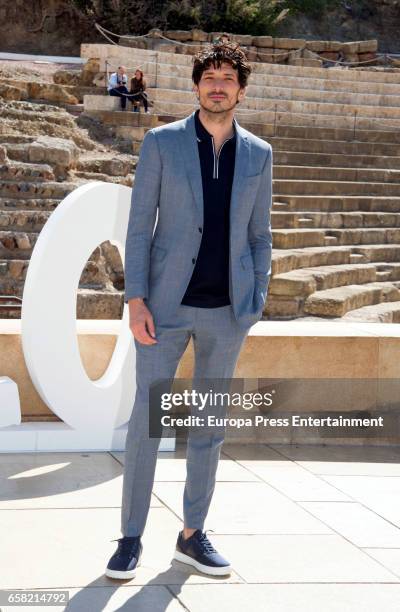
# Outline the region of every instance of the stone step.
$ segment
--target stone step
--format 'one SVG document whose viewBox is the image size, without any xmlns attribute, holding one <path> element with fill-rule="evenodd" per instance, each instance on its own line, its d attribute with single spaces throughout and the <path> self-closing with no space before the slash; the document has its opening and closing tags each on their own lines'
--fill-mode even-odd
<svg viewBox="0 0 400 612">
<path fill-rule="evenodd" d="M 400 184 L 392 183 L 366 182 L 360 182 L 342 181 L 338 182 L 318 180 L 312 181 L 293 179 L 273 179 L 273 191 L 278 196 L 291 194 L 298 195 L 358 195 L 395 196 L 400 197 Z"/>
<path fill-rule="evenodd" d="M 241 109 L 264 110 L 272 109 L 277 103 L 279 110 L 297 110 L 301 107 L 310 107 L 310 111 L 319 114 L 325 114 L 330 111 L 324 108 L 328 106 L 333 114 L 339 115 L 356 113 L 363 116 L 384 117 L 399 117 L 400 103 L 400 95 L 382 95 L 370 93 L 357 93 L 345 91 L 328 91 L 312 89 L 254 85 L 249 84 L 246 94 L 240 105 Z M 161 83 L 157 83 L 157 87 L 148 87 L 147 91 L 150 99 L 156 101 L 161 100 L 165 102 L 179 102 L 189 104 L 196 104 L 196 97 L 189 82 L 184 89 L 163 87 Z"/>
<path fill-rule="evenodd" d="M 258 88 L 286 88 L 308 92 L 329 93 L 341 93 L 357 95 L 396 96 L 400 95 L 400 85 L 398 81 L 388 82 L 378 82 L 366 80 L 344 80 L 340 74 L 336 73 L 332 78 L 328 78 L 329 71 L 324 69 L 321 77 L 317 78 L 313 76 L 284 74 L 280 73 L 257 72 L 253 71 L 250 78 L 248 89 L 249 95 L 255 95 L 254 91 Z M 180 65 L 163 62 L 148 61 L 144 60 L 143 69 L 146 74 L 147 83 L 149 88 L 159 87 L 163 88 L 189 91 L 193 85 L 191 77 L 192 69 L 190 65 Z M 100 69 L 105 72 L 105 63 L 103 62 Z M 102 83 L 105 85 L 105 78 Z"/>
<path fill-rule="evenodd" d="M 0 134 L 0 144 L 5 147 L 7 154 L 8 159 L 14 161 L 29 163 L 29 143 L 5 143 L 1 142 L 2 138 Z"/>
<path fill-rule="evenodd" d="M 63 198 L 55 199 L 57 198 L 30 198 L 26 199 L 18 197 L 16 198 L 12 198 L 0 197 L 0 209 L 2 215 L 9 211 L 20 210 L 39 211 L 50 211 L 54 210 Z"/>
<path fill-rule="evenodd" d="M 319 316 L 338 317 L 343 317 L 347 312 L 364 306 L 386 302 L 400 301 L 400 281 L 385 281 L 381 282 L 373 282 L 362 285 L 350 285 L 317 291 L 306 298 L 303 307 L 305 313 Z"/>
<path fill-rule="evenodd" d="M 0 259 L 0 295 L 12 295 L 14 292 L 14 288 L 19 291 L 20 285 L 25 282 L 27 270 L 29 265 L 29 259 L 7 259 L 9 260 Z M 17 295 L 21 295 L 18 291 Z"/>
<path fill-rule="evenodd" d="M 27 210 L 20 209 L 16 210 L 2 211 L 0 217 L 0 230 L 8 231 L 27 232 L 40 232 L 44 225 L 47 221 L 51 213 L 50 211 L 36 210 Z"/>
<path fill-rule="evenodd" d="M 265 101 L 262 109 L 256 110 L 243 107 L 236 109 L 235 113 L 238 121 L 244 127 L 257 124 L 261 127 L 264 123 L 279 125 L 331 127 L 333 118 L 337 128 L 354 129 L 356 135 L 358 130 L 393 130 L 398 132 L 400 128 L 400 108 L 384 107 L 384 111 L 375 111 L 374 107 L 362 107 L 364 114 L 357 114 L 356 123 L 353 107 L 341 107 L 330 104 L 305 103 L 290 101 Z M 167 101 L 160 99 L 156 99 L 150 115 L 164 117 L 166 122 L 182 119 L 198 108 L 197 103 L 186 103 L 175 101 Z M 104 96 L 85 96 L 85 113 L 89 114 L 105 111 L 124 112 L 118 110 L 118 97 Z M 124 113 L 131 113 L 127 109 Z M 382 116 L 373 112 L 383 114 Z"/>
<path fill-rule="evenodd" d="M 318 266 L 294 270 L 282 274 L 274 275 L 271 279 L 268 293 L 272 295 L 287 296 L 308 296 L 316 291 L 351 284 L 361 284 L 378 280 L 377 275 L 377 264 L 371 263 L 369 264 L 349 264 Z"/>
<path fill-rule="evenodd" d="M 253 74 L 279 74 L 285 76 L 296 76 L 302 79 L 307 77 L 325 80 L 338 80 L 351 83 L 353 82 L 364 83 L 389 83 L 398 84 L 398 72 L 389 72 L 382 70 L 358 70 L 355 68 L 350 69 L 338 67 L 323 68 L 305 67 L 301 67 L 284 64 L 277 64 L 253 62 L 251 65 L 253 70 Z"/>
<path fill-rule="evenodd" d="M 82 288 L 77 288 L 77 300 L 76 315 L 78 319 L 121 319 L 124 305 L 123 300 L 123 292 L 114 290 Z M 5 295 L 15 295 L 22 298 L 23 290 L 23 283 L 15 285 L 15 292 L 11 286 L 6 294 L 2 292 L 2 283 L 0 280 L 0 294 Z M 19 319 L 21 315 L 20 309 L 15 308 L 7 312 L 7 318 L 12 318 Z M 7 291 L 7 283 L 3 288 Z"/>
<path fill-rule="evenodd" d="M 0 198 L 19 198 L 23 199 L 38 198 L 58 198 L 62 199 L 80 185 L 74 183 L 49 181 L 45 182 L 23 182 L 15 183 L 15 182 L 0 180 Z"/>
<path fill-rule="evenodd" d="M 287 138 L 289 139 L 312 140 L 354 142 L 361 143 L 368 142 L 372 143 L 377 142 L 386 143 L 391 145 L 400 143 L 400 133 L 382 129 L 368 130 L 357 129 L 356 138 L 354 132 L 354 126 L 350 129 L 335 127 L 331 127 L 284 125 L 280 123 L 265 123 L 261 125 L 255 123 L 255 129 L 259 130 L 261 137 Z M 251 123 L 247 123 L 249 130 L 254 131 Z"/>
<path fill-rule="evenodd" d="M 400 170 L 385 169 L 345 168 L 340 167 L 298 166 L 288 165 L 280 166 L 274 166 L 274 178 L 279 179 L 320 180 L 327 181 L 366 182 L 370 183 L 375 182 L 395 183 L 400 184 Z"/>
<path fill-rule="evenodd" d="M 316 229 L 300 228 L 292 229 L 273 229 L 273 248 L 278 249 L 287 249 L 300 248 L 312 246 L 321 246 L 330 244 L 345 245 L 372 244 L 392 244 L 396 243 L 400 244 L 400 228 L 354 228 L 336 229 L 322 228 Z"/>
<path fill-rule="evenodd" d="M 382 69 L 364 70 L 351 69 L 338 67 L 322 68 L 299 66 L 284 64 L 275 64 L 264 62 L 250 62 L 252 69 L 252 76 L 262 74 L 268 74 L 306 78 L 306 77 L 325 80 L 337 80 L 351 82 L 380 83 L 391 83 L 398 84 L 398 73 L 386 71 Z M 89 59 L 95 57 L 100 59 L 100 71 L 105 70 L 105 61 L 108 60 L 111 64 L 112 70 L 118 63 L 135 64 L 144 62 L 154 64 L 155 51 L 146 49 L 117 47 L 113 44 L 91 43 L 81 44 L 80 57 Z M 193 59 L 191 55 L 179 54 L 157 50 L 157 67 L 167 64 L 171 64 L 167 72 L 173 70 L 174 74 L 179 74 L 180 66 L 191 68 Z M 146 67 L 142 69 L 147 73 Z"/>
<path fill-rule="evenodd" d="M 394 302 L 385 302 L 361 307 L 347 312 L 342 318 L 342 320 L 352 322 L 365 322 L 388 323 L 400 323 L 400 301 Z"/>
<path fill-rule="evenodd" d="M 241 112 L 252 111 L 268 111 L 301 113 L 308 112 L 313 115 L 329 115 L 342 116 L 379 118 L 400 120 L 400 98 L 395 100 L 391 98 L 393 103 L 391 105 L 381 106 L 376 104 L 376 96 L 368 103 L 361 104 L 357 103 L 349 103 L 341 101 L 324 101 L 323 92 L 318 92 L 319 97 L 314 94 L 314 99 L 292 98 L 293 91 L 286 89 L 286 95 L 279 98 L 274 96 L 274 91 L 269 92 L 265 90 L 265 97 L 245 97 L 240 106 Z M 159 104 L 164 105 L 178 103 L 192 107 L 198 103 L 194 91 L 180 91 L 172 89 L 148 88 L 149 99 L 154 101 L 155 112 L 159 111 Z M 339 93 L 338 98 L 343 99 L 346 95 Z"/>
<path fill-rule="evenodd" d="M 396 144 L 400 144 L 400 132 L 394 132 L 391 130 L 365 130 L 357 129 L 357 139 L 354 138 L 354 126 L 350 129 L 334 127 L 320 127 L 312 124 L 308 126 L 294 125 L 286 125 L 274 122 L 254 123 L 248 120 L 244 122 L 242 118 L 240 122 L 246 128 L 264 138 L 295 139 L 301 141 L 322 140 L 322 146 L 325 141 L 355 142 L 359 145 L 364 142 L 375 143 L 386 143 L 391 146 Z M 134 125 L 147 127 L 156 123 L 158 119 L 158 115 L 154 113 L 149 114 L 141 113 L 134 113 L 134 118 L 132 121 L 130 112 L 126 111 L 120 111 L 118 105 L 116 110 L 91 111 L 90 115 L 98 113 L 98 118 L 104 123 L 116 124 L 126 121 L 129 116 L 129 122 L 135 122 Z M 284 150 L 291 151 L 291 145 Z M 114 104 L 117 100 L 116 98 L 112 98 Z M 171 117 L 170 121 L 175 120 L 175 117 Z M 338 149 L 340 153 L 342 144 Z M 288 144 L 292 144 L 289 139 Z M 113 114 L 118 111 L 117 115 Z"/>
<path fill-rule="evenodd" d="M 299 211 L 306 212 L 310 211 L 319 212 L 362 211 L 400 212 L 400 197 L 394 197 L 355 195 L 337 196 L 339 195 L 301 195 L 279 194 L 273 193 L 273 202 L 279 202 L 281 211 L 285 205 L 285 211 Z"/>
<path fill-rule="evenodd" d="M 345 264 L 356 263 L 370 263 L 374 262 L 381 263 L 400 262 L 400 244 L 371 244 L 369 245 L 346 246 L 308 247 L 293 249 L 273 249 L 272 254 L 272 274 L 275 275 L 301 268 L 320 266 Z"/>
<path fill-rule="evenodd" d="M 280 209 L 276 210 L 274 204 L 271 215 L 273 229 L 319 228 L 371 228 L 394 227 L 400 227 L 400 215 L 395 213 L 375 212 L 334 212 L 330 213 L 318 212 L 286 212 Z"/>
<path fill-rule="evenodd" d="M 157 116 L 153 113 L 146 113 L 142 112 L 138 113 L 131 111 L 129 103 L 124 111 L 120 109 L 120 102 L 118 97 L 114 96 L 85 96 L 85 109 L 84 114 L 97 119 L 105 125 L 116 126 L 142 127 L 153 127 L 157 122 Z"/>
<path fill-rule="evenodd" d="M 400 156 L 400 145 L 395 143 L 369 142 L 330 140 L 323 141 L 320 139 L 292 138 L 274 137 L 272 136 L 267 139 L 273 149 L 274 153 L 278 151 L 291 152 L 301 152 L 331 154 L 337 154 L 355 156 Z"/>
<path fill-rule="evenodd" d="M 393 97 L 395 101 L 400 94 L 400 82 L 386 83 L 363 81 L 343 81 L 338 74 L 336 79 L 304 77 L 278 74 L 266 74 L 253 72 L 250 77 L 246 96 L 253 97 L 263 97 L 259 91 L 285 90 L 289 89 L 291 92 L 306 96 L 311 93 L 317 95 L 336 94 L 358 96 L 371 96 L 374 103 L 384 103 L 385 97 Z M 175 74 L 173 64 L 157 64 L 157 75 L 154 70 L 156 64 L 150 64 L 150 71 L 146 73 L 148 88 L 158 87 L 168 89 L 188 91 L 192 89 L 191 66 L 180 67 L 179 74 Z M 384 101 L 372 98 L 383 98 Z"/>
<path fill-rule="evenodd" d="M 29 259 L 8 258 L 10 259 L 0 259 L 0 295 L 10 295 L 14 293 L 18 295 L 22 295 L 22 291 L 26 276 L 27 271 L 29 264 Z M 82 271 L 79 283 L 81 287 L 85 285 L 92 289 L 105 289 L 107 283 L 100 265 L 99 264 L 99 254 L 95 251 L 90 257 L 86 263 Z"/>
<path fill-rule="evenodd" d="M 359 168 L 368 169 L 400 170 L 400 156 L 395 156 L 379 155 L 375 156 L 363 155 L 351 155 L 339 153 L 335 154 L 331 153 L 296 152 L 273 149 L 273 159 L 274 167 L 290 165 L 297 166 L 304 166 L 333 167 L 350 168 L 354 170 Z"/>
<path fill-rule="evenodd" d="M 252 123 L 239 116 L 240 124 L 272 145 L 274 154 L 274 163 L 281 164 L 329 166 L 346 167 L 353 167 L 392 168 L 396 169 L 400 168 L 400 132 L 384 130 L 358 130 L 354 139 L 354 130 L 336 129 L 315 126 L 287 125 L 264 123 Z M 166 123 L 176 120 L 175 116 L 152 115 L 157 118 L 159 124 Z"/>
<path fill-rule="evenodd" d="M 136 168 L 137 162 L 137 158 L 133 158 L 130 156 L 125 156 L 122 158 L 110 157 L 93 157 L 92 152 L 89 158 L 81 157 L 78 161 L 76 168 L 80 171 L 103 173 L 109 176 L 116 176 L 121 177 L 131 172 Z"/>
<path fill-rule="evenodd" d="M 37 136 L 33 136 L 17 133 L 0 133 L 0 144 L 28 144 L 34 142 L 37 138 Z"/>
<path fill-rule="evenodd" d="M 40 232 L 32 232 L 14 231 L 0 230 L 0 259 L 29 259 L 31 255 Z"/>
<path fill-rule="evenodd" d="M 55 181 L 55 176 L 52 168 L 49 164 L 37 163 L 13 162 L 10 162 L 0 165 L 0 181 L 28 181 L 32 182 L 51 181 Z"/>
<path fill-rule="evenodd" d="M 131 187 L 133 182 L 134 176 L 133 174 L 128 174 L 124 176 L 110 176 L 107 174 L 99 172 L 92 172 L 84 170 L 74 170 L 72 173 L 74 177 L 76 177 L 82 180 L 100 181 L 109 183 L 122 184 Z"/>
<path fill-rule="evenodd" d="M 33 122 L 38 122 L 40 119 L 40 124 L 48 123 L 71 129 L 75 129 L 75 119 L 66 112 L 64 108 L 50 104 L 44 100 L 43 103 L 37 103 L 37 100 L 32 101 L 28 101 L 20 102 L 5 106 L 2 110 L 2 119 L 7 119 L 16 120 L 22 124 L 24 121 Z"/>
</svg>

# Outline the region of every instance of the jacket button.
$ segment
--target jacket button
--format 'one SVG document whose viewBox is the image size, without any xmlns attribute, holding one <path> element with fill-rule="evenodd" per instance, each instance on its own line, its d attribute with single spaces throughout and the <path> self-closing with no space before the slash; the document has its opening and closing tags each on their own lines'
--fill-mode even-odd
<svg viewBox="0 0 400 612">
<path fill-rule="evenodd" d="M 195 264 L 196 260 L 195 258 L 192 258 L 192 263 Z"/>
<path fill-rule="evenodd" d="M 202 227 L 199 227 L 198 229 L 201 234 L 202 232 Z"/>
</svg>

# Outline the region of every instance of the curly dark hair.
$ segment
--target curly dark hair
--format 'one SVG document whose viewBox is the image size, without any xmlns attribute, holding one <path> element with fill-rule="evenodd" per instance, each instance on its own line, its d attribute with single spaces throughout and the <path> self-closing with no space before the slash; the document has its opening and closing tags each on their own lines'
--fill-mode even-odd
<svg viewBox="0 0 400 612">
<path fill-rule="evenodd" d="M 222 61 L 229 64 L 238 71 L 238 80 L 241 88 L 247 86 L 248 79 L 251 72 L 251 68 L 243 49 L 236 43 L 230 41 L 226 42 L 218 42 L 209 45 L 194 55 L 193 60 L 192 80 L 197 86 L 204 71 L 212 65 L 216 68 L 220 68 Z"/>
</svg>

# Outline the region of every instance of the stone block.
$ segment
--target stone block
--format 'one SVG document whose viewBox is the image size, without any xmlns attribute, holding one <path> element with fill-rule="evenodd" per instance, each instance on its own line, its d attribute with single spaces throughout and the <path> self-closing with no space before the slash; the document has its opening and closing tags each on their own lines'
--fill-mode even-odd
<svg viewBox="0 0 400 612">
<path fill-rule="evenodd" d="M 267 299 L 266 307 L 264 311 L 268 316 L 275 317 L 292 317 L 298 315 L 300 311 L 300 301 L 298 298 L 288 299 L 286 297 L 276 296 L 269 295 Z"/>
<path fill-rule="evenodd" d="M 312 40 L 310 41 L 306 41 L 306 48 L 313 52 L 320 53 L 327 50 L 327 46 L 329 43 L 325 41 L 316 40 Z"/>
<path fill-rule="evenodd" d="M 191 31 L 179 30 L 167 30 L 164 32 L 164 36 L 173 40 L 175 40 L 183 42 L 187 41 L 192 40 L 192 33 Z"/>
<path fill-rule="evenodd" d="M 152 38 L 161 38 L 161 37 L 163 34 L 162 30 L 158 28 L 153 28 L 148 32 L 147 36 L 151 37 Z"/>
<path fill-rule="evenodd" d="M 68 93 L 62 85 L 47 83 L 33 82 L 32 80 L 29 84 L 29 97 L 36 99 L 44 99 L 50 102 L 61 102 L 73 105 L 79 104 L 78 98 Z"/>
<path fill-rule="evenodd" d="M 27 98 L 27 91 L 19 87 L 14 86 L 4 82 L 0 84 L 0 97 L 6 100 L 19 100 Z"/>
<path fill-rule="evenodd" d="M 75 86 L 81 84 L 81 74 L 82 74 L 81 70 L 67 70 L 61 69 L 56 71 L 53 75 L 53 81 L 58 84 L 73 85 Z"/>
<path fill-rule="evenodd" d="M 358 44 L 358 52 L 361 53 L 369 53 L 369 52 L 373 53 L 377 51 L 378 49 L 378 40 L 376 39 L 370 39 L 372 40 L 359 41 Z"/>
<path fill-rule="evenodd" d="M 78 148 L 73 141 L 70 140 L 42 135 L 38 137 L 36 141 L 28 145 L 28 151 L 29 161 L 36 163 L 41 162 L 46 162 L 52 165 L 60 166 L 66 168 L 75 168 L 79 157 L 79 152 Z"/>
<path fill-rule="evenodd" d="M 221 37 L 223 35 L 227 35 L 231 40 L 231 37 L 232 35 L 226 32 L 211 32 L 208 34 L 208 38 L 209 42 L 213 42 L 217 39 Z"/>
<path fill-rule="evenodd" d="M 359 60 L 359 55 L 356 53 L 352 54 L 346 54 L 345 57 L 345 62 L 357 63 L 361 60 Z"/>
<path fill-rule="evenodd" d="M 204 42 L 208 41 L 208 33 L 202 30 L 195 28 L 191 30 L 191 37 L 193 41 Z"/>
<path fill-rule="evenodd" d="M 275 38 L 273 39 L 274 45 L 274 47 L 281 49 L 296 49 L 301 48 L 305 45 L 306 41 L 304 39 L 284 38 Z"/>
<path fill-rule="evenodd" d="M 248 60 L 249 61 L 253 62 L 257 61 L 258 57 L 258 49 L 255 47 L 253 46 L 246 49 L 245 48 L 245 53 Z"/>
<path fill-rule="evenodd" d="M 153 48 L 157 50 L 168 53 L 172 53 L 173 54 L 177 53 L 177 49 L 182 46 L 180 45 L 174 44 L 170 42 L 165 41 L 160 45 L 156 45 L 158 46 Z"/>
<path fill-rule="evenodd" d="M 95 77 L 101 71 L 100 64 L 100 58 L 96 57 L 94 58 L 89 58 L 83 67 L 81 74 L 81 84 L 86 86 L 93 85 Z"/>
<path fill-rule="evenodd" d="M 293 58 L 289 60 L 289 64 L 296 66 L 311 67 L 322 67 L 323 60 L 321 60 L 317 58 Z"/>
<path fill-rule="evenodd" d="M 351 54 L 355 54 L 358 53 L 359 47 L 359 42 L 343 42 L 341 48 L 343 52 L 346 56 Z"/>
<path fill-rule="evenodd" d="M 339 53 L 337 52 L 331 52 L 325 51 L 318 54 L 322 57 L 326 59 L 332 60 L 336 60 L 335 61 L 339 59 Z M 320 57 L 319 59 L 321 59 Z"/>
<path fill-rule="evenodd" d="M 327 41 L 327 46 L 326 50 L 331 51 L 339 52 L 342 48 L 342 44 L 344 44 L 340 41 Z"/>
<path fill-rule="evenodd" d="M 257 47 L 264 48 L 269 48 L 273 47 L 273 37 L 271 36 L 257 36 L 253 37 L 253 42 L 252 44 Z"/>
<path fill-rule="evenodd" d="M 253 37 L 254 36 L 250 35 L 232 34 L 230 37 L 231 40 L 239 44 L 240 45 L 249 46 L 253 44 Z"/>
<path fill-rule="evenodd" d="M 377 56 L 375 52 L 368 52 L 364 53 L 359 53 L 358 55 L 360 63 L 362 61 L 374 60 L 377 59 Z"/>
</svg>

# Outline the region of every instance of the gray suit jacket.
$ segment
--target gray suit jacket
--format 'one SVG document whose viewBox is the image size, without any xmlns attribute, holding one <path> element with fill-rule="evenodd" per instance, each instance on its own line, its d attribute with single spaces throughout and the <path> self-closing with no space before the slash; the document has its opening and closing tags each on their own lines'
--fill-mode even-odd
<svg viewBox="0 0 400 612">
<path fill-rule="evenodd" d="M 203 228 L 203 201 L 201 172 L 193 111 L 187 118 L 148 130 L 144 137 L 134 180 L 125 249 L 125 304 L 133 297 L 143 297 L 152 313 L 156 326 L 171 323 L 184 295 L 192 274 L 202 238 L 199 228 Z M 240 327 L 250 327 L 261 318 L 271 274 L 272 233 L 271 228 L 272 184 L 272 149 L 271 145 L 240 126 L 235 118 L 237 133 L 235 167 L 231 198 L 230 217 L 230 263 L 229 276 L 230 298 L 234 314 Z"/>
</svg>

